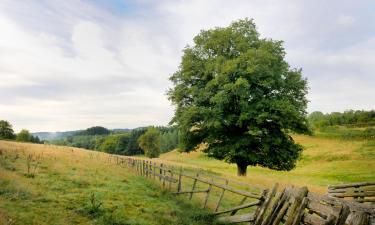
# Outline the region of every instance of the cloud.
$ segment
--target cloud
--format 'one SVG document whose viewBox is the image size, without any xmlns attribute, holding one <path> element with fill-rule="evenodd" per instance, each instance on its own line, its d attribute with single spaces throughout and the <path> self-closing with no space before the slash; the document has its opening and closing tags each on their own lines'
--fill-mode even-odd
<svg viewBox="0 0 375 225">
<path fill-rule="evenodd" d="M 375 19 L 370 9 L 375 4 L 370 1 L 355 2 L 349 1 L 303 1 L 291 0 L 286 3 L 274 0 L 268 2 L 240 0 L 234 3 L 222 0 L 192 1 L 174 1 L 170 0 L 152 1 L 145 0 L 133 1 L 56 1 L 30 1 L 24 2 L 5 0 L 0 3 L 0 117 L 11 121 L 17 129 L 28 128 L 34 131 L 50 131 L 80 129 L 95 125 L 102 125 L 110 128 L 142 126 L 152 124 L 167 125 L 174 111 L 165 94 L 170 84 L 167 78 L 177 69 L 183 49 L 201 29 L 207 29 L 218 26 L 227 26 L 234 20 L 247 17 L 254 18 L 262 37 L 284 40 L 288 60 L 292 67 L 302 67 L 304 76 L 309 79 L 309 111 L 320 110 L 325 112 L 349 109 L 373 109 L 375 104 L 368 96 L 375 95 L 374 84 L 375 25 L 367 22 Z"/>
<path fill-rule="evenodd" d="M 351 16 L 347 15 L 341 15 L 337 18 L 337 22 L 339 25 L 346 26 L 350 26 L 354 25 L 355 21 L 355 18 Z"/>
</svg>

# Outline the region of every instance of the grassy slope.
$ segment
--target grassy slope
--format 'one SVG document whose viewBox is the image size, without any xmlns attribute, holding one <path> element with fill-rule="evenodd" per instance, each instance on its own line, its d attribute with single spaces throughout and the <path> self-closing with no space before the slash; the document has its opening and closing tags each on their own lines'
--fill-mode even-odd
<svg viewBox="0 0 375 225">
<path fill-rule="evenodd" d="M 256 184 L 264 186 L 270 186 L 277 181 L 283 185 L 292 184 L 299 186 L 308 186 L 311 190 L 322 193 L 326 192 L 327 185 L 346 182 L 371 181 L 375 181 L 375 142 L 357 141 L 349 141 L 297 135 L 293 138 L 305 148 L 301 159 L 298 163 L 296 168 L 290 172 L 280 171 L 274 171 L 259 167 L 248 167 L 248 176 L 245 178 L 239 178 L 235 176 L 236 172 L 236 168 L 234 164 L 229 164 L 213 159 L 207 157 L 200 152 L 185 153 L 181 153 L 174 151 L 161 155 L 159 160 L 189 167 L 201 168 L 221 174 L 223 176 L 247 182 L 251 184 Z"/>
<path fill-rule="evenodd" d="M 107 156 L 103 153 L 87 151 L 73 148 L 49 146 L 0 141 L 0 224 L 55 224 L 133 224 L 210 224 L 205 216 L 206 212 L 194 208 L 198 208 L 181 199 L 162 191 L 158 186 L 142 177 L 135 176 L 125 168 L 121 168 L 117 165 L 106 163 Z M 40 162 L 37 167 L 34 179 L 27 173 L 27 155 L 32 155 L 34 160 L 31 167 L 32 172 L 36 161 Z M 90 197 L 94 193 L 95 201 L 102 204 L 97 211 L 90 201 Z"/>
</svg>

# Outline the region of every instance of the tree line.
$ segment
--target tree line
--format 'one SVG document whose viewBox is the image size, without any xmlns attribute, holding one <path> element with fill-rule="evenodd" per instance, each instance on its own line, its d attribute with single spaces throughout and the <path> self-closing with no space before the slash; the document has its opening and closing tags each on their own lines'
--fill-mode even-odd
<svg viewBox="0 0 375 225">
<path fill-rule="evenodd" d="M 349 110 L 342 112 L 334 112 L 325 114 L 319 111 L 316 111 L 309 114 L 308 119 L 310 125 L 314 128 L 321 128 L 329 126 L 336 126 L 334 125 L 342 126 L 342 125 L 350 127 L 366 127 L 375 125 L 375 110 L 371 110 L 367 111 L 363 110 Z"/>
<path fill-rule="evenodd" d="M 4 120 L 0 120 L 0 140 L 14 140 L 22 142 L 41 143 L 43 143 L 39 138 L 38 136 L 34 136 L 30 134 L 30 132 L 26 129 L 22 129 L 17 135 L 14 131 L 11 124 L 8 121 Z"/>
<path fill-rule="evenodd" d="M 94 150 L 101 151 L 113 154 L 126 155 L 136 155 L 145 154 L 151 157 L 157 157 L 161 153 L 167 152 L 176 149 L 178 145 L 178 130 L 174 127 L 142 127 L 130 130 L 130 131 L 115 132 L 103 127 L 95 126 L 97 127 L 92 127 L 85 130 L 64 138 L 50 141 L 48 143 L 52 144 L 76 147 Z M 151 132 L 152 139 L 148 139 L 150 135 Z M 153 148 L 148 147 L 153 145 Z"/>
</svg>

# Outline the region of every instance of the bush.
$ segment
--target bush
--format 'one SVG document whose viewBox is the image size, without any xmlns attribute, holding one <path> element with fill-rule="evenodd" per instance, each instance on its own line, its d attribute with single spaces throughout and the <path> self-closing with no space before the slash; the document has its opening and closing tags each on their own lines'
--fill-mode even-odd
<svg viewBox="0 0 375 225">
<path fill-rule="evenodd" d="M 139 137 L 138 141 L 139 145 L 144 151 L 146 156 L 152 158 L 158 157 L 160 154 L 160 133 L 157 129 L 153 127 L 149 127 L 145 133 Z"/>
</svg>

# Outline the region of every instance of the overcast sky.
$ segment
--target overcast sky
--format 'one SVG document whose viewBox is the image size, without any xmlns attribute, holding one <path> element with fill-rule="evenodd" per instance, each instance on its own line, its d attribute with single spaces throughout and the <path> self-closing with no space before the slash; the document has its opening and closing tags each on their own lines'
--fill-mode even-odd
<svg viewBox="0 0 375 225">
<path fill-rule="evenodd" d="M 284 40 L 288 61 L 292 67 L 301 68 L 310 85 L 308 112 L 317 110 L 325 112 L 340 111 L 348 109 L 375 109 L 375 1 L 362 1 L 290 0 L 286 1 L 248 0 L 229 1 L 225 0 L 193 0 L 189 1 L 167 0 L 142 0 L 136 1 L 114 0 L 63 0 L 0 0 L 0 118 L 10 121 L 16 131 L 26 128 L 32 131 L 57 131 L 82 129 L 95 125 L 100 125 L 110 128 L 131 128 L 147 125 L 167 125 L 173 114 L 173 109 L 165 94 L 171 84 L 167 78 L 177 69 L 183 49 L 200 30 L 229 25 L 232 21 L 246 17 L 253 18 L 262 37 Z"/>
</svg>

